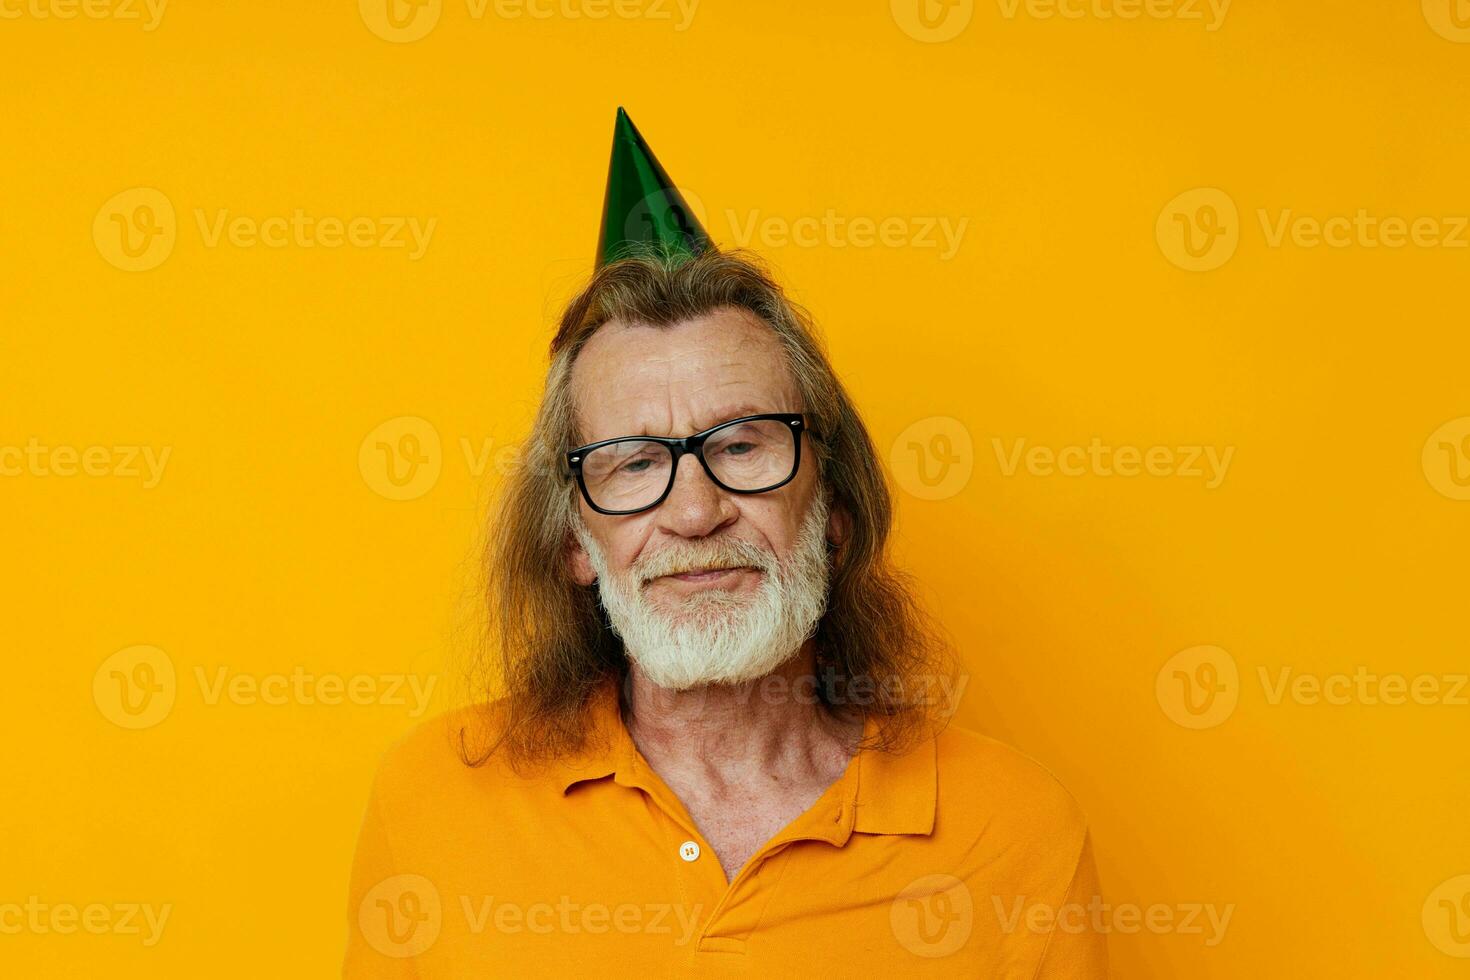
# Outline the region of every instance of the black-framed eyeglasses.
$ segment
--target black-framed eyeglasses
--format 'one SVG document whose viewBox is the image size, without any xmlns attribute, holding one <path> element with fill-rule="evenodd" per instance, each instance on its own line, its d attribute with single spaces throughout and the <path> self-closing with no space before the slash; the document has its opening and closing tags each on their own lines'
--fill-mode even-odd
<svg viewBox="0 0 1470 980">
<path fill-rule="evenodd" d="M 694 455 L 713 482 L 730 493 L 753 494 L 775 490 L 795 477 L 800 464 L 802 431 L 816 438 L 817 433 L 807 429 L 805 416 L 799 413 L 766 413 L 733 419 L 687 437 L 628 436 L 596 442 L 567 451 L 566 462 L 588 505 L 598 513 L 613 515 L 633 514 L 655 507 L 666 499 L 672 488 L 680 458 L 686 454 Z"/>
</svg>

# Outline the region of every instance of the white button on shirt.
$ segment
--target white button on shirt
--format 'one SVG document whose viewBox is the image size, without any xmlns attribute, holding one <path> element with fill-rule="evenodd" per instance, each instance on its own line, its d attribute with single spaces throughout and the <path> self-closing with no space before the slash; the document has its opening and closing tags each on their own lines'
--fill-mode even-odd
<svg viewBox="0 0 1470 980">
<path fill-rule="evenodd" d="M 698 859 L 700 852 L 700 848 L 696 841 L 686 841 L 680 846 L 679 853 L 683 860 L 687 862 L 692 862 Z"/>
</svg>

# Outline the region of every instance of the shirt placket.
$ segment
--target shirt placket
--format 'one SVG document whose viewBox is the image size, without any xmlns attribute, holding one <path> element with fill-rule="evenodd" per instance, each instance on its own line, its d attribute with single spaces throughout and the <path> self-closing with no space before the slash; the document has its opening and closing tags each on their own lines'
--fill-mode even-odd
<svg viewBox="0 0 1470 980">
<path fill-rule="evenodd" d="M 816 840 L 843 847 L 853 830 L 859 768 L 855 761 L 812 807 L 755 852 L 729 883 L 715 854 L 696 827 L 685 806 L 639 755 L 629 739 L 624 747 L 616 779 L 621 784 L 643 790 L 662 819 L 666 855 L 677 864 L 674 873 L 683 901 L 698 906 L 701 913 L 693 953 L 744 953 L 745 944 L 783 871 L 792 845 L 803 840 Z"/>
</svg>

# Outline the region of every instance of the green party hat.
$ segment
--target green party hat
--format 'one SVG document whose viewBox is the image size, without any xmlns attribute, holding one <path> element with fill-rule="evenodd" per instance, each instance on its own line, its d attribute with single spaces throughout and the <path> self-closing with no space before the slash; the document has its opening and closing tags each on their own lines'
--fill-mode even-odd
<svg viewBox="0 0 1470 980">
<path fill-rule="evenodd" d="M 677 187 L 660 164 L 624 109 L 618 107 L 595 265 L 600 266 L 651 247 L 695 255 L 709 247 L 710 237 Z"/>
</svg>

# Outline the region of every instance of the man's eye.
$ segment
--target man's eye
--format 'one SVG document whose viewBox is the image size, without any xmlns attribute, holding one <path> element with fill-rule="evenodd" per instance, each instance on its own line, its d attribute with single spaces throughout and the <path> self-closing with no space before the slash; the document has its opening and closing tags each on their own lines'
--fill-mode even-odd
<svg viewBox="0 0 1470 980">
<path fill-rule="evenodd" d="M 648 466 L 654 461 L 647 457 L 641 457 L 626 462 L 619 467 L 617 472 L 622 474 L 635 475 L 639 474 L 645 471 Z"/>
</svg>

